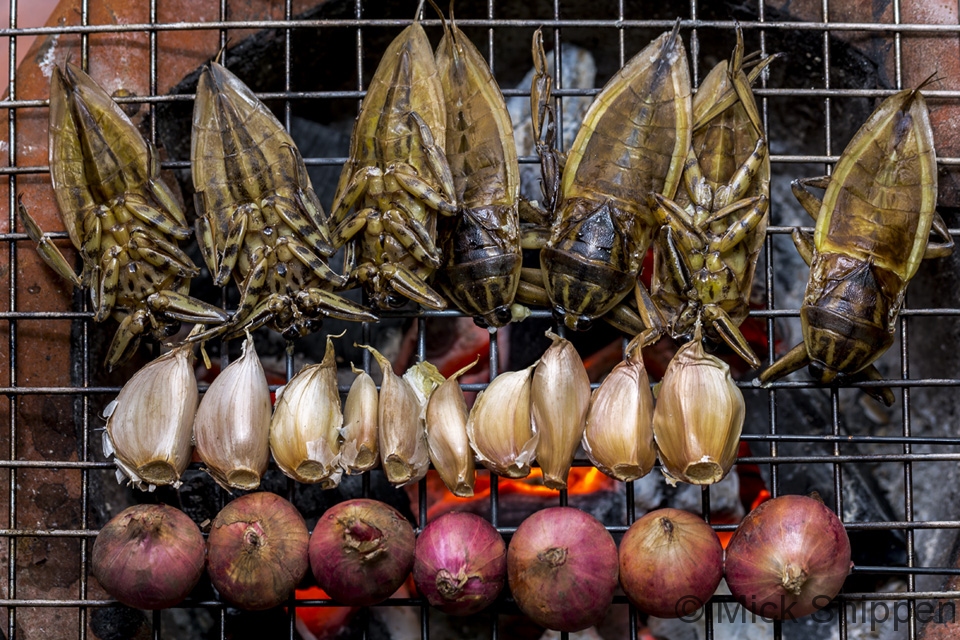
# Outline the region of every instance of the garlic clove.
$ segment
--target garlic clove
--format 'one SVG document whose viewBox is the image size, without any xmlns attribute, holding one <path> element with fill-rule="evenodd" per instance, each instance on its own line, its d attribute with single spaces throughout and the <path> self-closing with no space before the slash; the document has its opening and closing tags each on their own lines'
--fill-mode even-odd
<svg viewBox="0 0 960 640">
<path fill-rule="evenodd" d="M 269 436 L 271 416 L 271 407 L 269 387 L 249 333 L 244 343 L 241 357 L 228 365 L 214 380 L 201 400 L 194 423 L 194 435 L 197 451 L 207 470 L 216 482 L 226 489 L 254 490 L 258 487 L 269 460 Z"/>
<path fill-rule="evenodd" d="M 475 471 L 474 461 L 466 427 L 468 416 L 468 411 L 463 392 L 458 381 L 459 377 L 475 365 L 476 360 L 448 378 L 433 391 L 428 400 L 425 413 L 425 428 L 430 459 L 447 488 L 457 497 L 471 497 L 474 493 Z"/>
<path fill-rule="evenodd" d="M 126 479 L 139 489 L 152 491 L 155 487 L 167 485 L 179 488 L 181 476 L 189 464 L 193 447 L 191 437 L 194 418 L 198 403 L 198 390 L 193 368 L 194 355 L 192 345 L 185 345 L 167 352 L 144 366 L 123 386 L 117 398 L 108 405 L 104 412 L 107 422 L 103 437 L 104 454 L 108 456 L 113 455 L 117 468 L 118 482 Z"/>
<path fill-rule="evenodd" d="M 483 465 L 492 472 L 504 477 L 516 479 L 526 477 L 530 472 L 530 466 L 534 460 L 539 435 L 531 417 L 531 395 L 534 364 L 522 370 L 501 373 L 492 380 L 485 390 L 479 393 L 468 416 L 466 428 L 470 445 Z"/>
<path fill-rule="evenodd" d="M 362 370 L 352 367 L 357 376 L 352 384 L 345 401 L 343 412 L 343 425 L 341 433 L 343 439 L 340 452 L 340 463 L 346 473 L 351 475 L 362 473 L 375 467 L 379 461 L 378 432 L 378 392 L 372 377 Z"/>
<path fill-rule="evenodd" d="M 627 358 L 616 366 L 593 393 L 587 416 L 582 445 L 588 457 L 595 466 L 611 477 L 625 482 L 635 480 L 649 473 L 656 461 L 656 449 L 654 444 L 652 425 L 654 403 L 647 373 L 642 358 L 640 346 L 644 336 L 642 334 L 632 340 L 627 349 Z"/>
<path fill-rule="evenodd" d="M 425 437 L 424 424 L 422 416 L 424 410 L 414 386 L 408 381 L 408 376 L 400 377 L 394 373 L 390 361 L 371 346 L 359 345 L 367 350 L 374 356 L 383 373 L 378 408 L 379 434 L 379 447 L 383 468 L 388 481 L 400 487 L 416 482 L 425 476 L 430 462 Z M 418 386 L 421 395 L 427 393 L 431 377 L 426 367 L 422 367 L 409 377 L 422 386 Z"/>
<path fill-rule="evenodd" d="M 745 417 L 745 405 L 742 393 L 732 379 L 728 365 L 718 358 L 704 352 L 698 327 L 694 340 L 680 348 L 669 364 L 659 387 L 653 421 L 654 434 L 664 474 L 671 485 L 679 481 L 703 485 L 718 482 L 727 474 L 736 460 L 740 437 Z"/>
<path fill-rule="evenodd" d="M 566 488 L 568 474 L 585 429 L 585 420 L 591 397 L 590 381 L 582 361 L 574 346 L 568 341 L 548 330 L 546 335 L 554 341 L 543 355 L 535 369 L 532 382 L 532 416 L 540 435 L 536 450 L 536 456 L 542 470 L 545 486 L 558 490 Z"/>
<path fill-rule="evenodd" d="M 331 336 L 327 336 L 325 355 L 321 363 L 305 366 L 277 393 L 276 405 L 270 427 L 270 448 L 274 458 L 283 473 L 296 481 L 307 483 L 319 483 L 324 490 L 338 486 L 342 473 L 340 462 L 340 431 L 343 424 L 343 415 L 341 411 L 334 346 Z"/>
</svg>

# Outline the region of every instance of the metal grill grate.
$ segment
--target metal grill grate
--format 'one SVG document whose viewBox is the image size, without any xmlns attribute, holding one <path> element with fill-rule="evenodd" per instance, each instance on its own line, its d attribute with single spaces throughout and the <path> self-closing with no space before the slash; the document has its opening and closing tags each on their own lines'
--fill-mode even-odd
<svg viewBox="0 0 960 640">
<path fill-rule="evenodd" d="M 20 78 L 55 52 L 57 38 L 79 37 L 81 64 L 91 63 L 91 39 L 146 34 L 145 94 L 125 101 L 148 104 L 149 137 L 159 140 L 157 111 L 164 105 L 188 106 L 193 95 L 170 93 L 162 77 L 168 58 L 179 55 L 162 44 L 169 33 L 216 33 L 221 48 L 259 30 L 277 30 L 283 54 L 277 87 L 259 95 L 282 102 L 287 127 L 303 109 L 361 99 L 379 52 L 372 46 L 408 23 L 413 6 L 330 0 L 327 13 L 310 13 L 312 2 L 210 2 L 209 11 L 176 12 L 187 4 L 156 0 L 122 13 L 125 24 L 98 23 L 98 0 L 78 0 L 63 24 L 41 28 L 17 29 L 18 1 L 9 0 L 11 21 L 0 30 L 13 62 L 24 35 L 48 41 L 18 69 L 12 61 L 7 97 L 0 105 L 6 123 L 3 201 L 7 202 L 0 273 L 7 299 L 0 311 L 0 332 L 6 333 L 3 382 L 5 434 L 0 437 L 0 510 L 0 561 L 7 569 L 0 588 L 0 610 L 8 638 L 94 637 L 92 613 L 112 605 L 89 580 L 89 551 L 97 530 L 91 514 L 106 499 L 95 490 L 112 481 L 113 465 L 99 454 L 96 410 L 117 393 L 120 384 L 99 384 L 100 359 L 91 312 L 38 259 L 15 214 L 15 194 L 25 191 L 48 208 L 46 229 L 59 228 L 49 191 L 48 168 L 30 145 L 32 126 L 47 119 L 46 93 L 35 93 Z M 848 530 L 863 540 L 894 538 L 903 558 L 856 566 L 854 576 L 900 579 L 902 591 L 867 590 L 842 594 L 827 637 L 862 637 L 864 611 L 884 638 L 950 637 L 956 627 L 923 624 L 926 601 L 960 600 L 954 547 L 960 526 L 955 489 L 960 439 L 954 428 L 960 372 L 950 361 L 960 334 L 954 280 L 957 261 L 950 259 L 923 269 L 913 284 L 886 371 L 897 394 L 897 411 L 886 426 L 863 426 L 858 390 L 815 390 L 802 374 L 762 390 L 750 381 L 740 382 L 751 408 L 745 440 L 754 452 L 740 462 L 760 466 L 772 494 L 799 493 L 796 470 L 825 469 L 827 499 L 843 515 Z M 769 362 L 781 330 L 797 341 L 798 292 L 807 270 L 791 275 L 789 231 L 806 220 L 793 218 L 786 188 L 790 178 L 827 172 L 875 100 L 912 83 L 907 52 L 941 43 L 939 58 L 923 62 L 940 68 L 942 83 L 926 93 L 935 107 L 948 109 L 960 101 L 957 57 L 941 57 L 960 37 L 956 14 L 943 25 L 920 11 L 924 1 L 895 0 L 876 21 L 857 21 L 872 5 L 866 2 L 744 3 L 736 7 L 700 0 L 653 6 L 624 0 L 595 3 L 490 1 L 458 7 L 458 23 L 473 36 L 485 34 L 486 49 L 498 80 L 514 71 L 500 53 L 506 40 L 521 40 L 526 48 L 531 30 L 542 25 L 556 43 L 572 39 L 613 46 L 619 58 L 598 60 L 607 76 L 678 15 L 697 81 L 733 44 L 734 16 L 741 21 L 751 50 L 773 53 L 773 43 L 815 43 L 791 62 L 789 69 L 805 69 L 810 79 L 760 81 L 756 91 L 772 148 L 773 194 L 763 269 L 757 271 L 766 304 L 751 314 L 765 323 Z M 336 65 L 353 65 L 354 88 L 299 85 L 293 45 L 296 35 L 319 31 L 351 38 L 356 58 L 349 63 L 344 50 Z M 890 53 L 877 74 L 890 88 L 844 83 L 851 75 L 836 71 L 865 44 L 870 51 Z M 849 514 L 861 482 L 882 482 L 891 507 L 881 519 Z M 777 104 L 812 113 L 815 139 L 806 151 L 790 144 L 797 131 L 771 115 Z M 955 237 L 953 173 L 960 164 L 960 153 L 939 151 L 942 210 Z M 182 606 L 206 610 L 211 622 L 210 637 L 232 637 L 227 607 L 215 600 L 189 601 Z M 298 600 L 271 637 L 295 637 L 295 610 L 331 606 L 327 600 Z M 764 628 L 764 637 L 793 638 L 814 633 L 809 626 L 778 623 Z M 388 601 L 417 609 L 423 639 L 431 635 L 434 612 L 418 599 Z M 632 483 L 624 494 L 626 521 L 605 523 L 613 533 L 622 533 L 637 516 Z M 458 315 L 452 312 L 421 312 L 416 352 L 423 358 L 431 318 Z M 723 637 L 722 608 L 705 612 L 704 638 Z M 513 637 L 500 621 L 512 604 L 502 599 L 491 618 L 490 637 Z M 516 528 L 501 526 L 498 481 L 491 480 L 490 519 L 508 537 Z M 148 625 L 152 638 L 174 637 L 167 616 L 155 611 Z M 346 158 L 331 155 L 306 157 L 309 166 L 339 168 Z M 796 410 L 824 409 L 812 419 L 818 430 L 800 429 Z M 427 519 L 427 483 L 419 485 L 415 504 L 421 523 Z M 596 95 L 597 90 L 571 89 L 558 85 L 560 105 L 572 97 Z M 498 335 L 490 337 L 490 375 L 500 368 Z M 172 154 L 164 167 L 182 172 L 189 167 L 186 155 Z M 711 488 L 702 495 L 703 516 L 710 517 Z M 630 640 L 641 633 L 636 616 L 629 615 Z M 205 19 L 179 22 L 163 18 L 201 15 Z M 946 136 L 951 126 L 946 118 L 934 125 Z M 286 356 L 286 377 L 294 372 L 293 356 Z M 507 97 L 527 94 L 503 84 Z M 733 606 L 732 598 L 719 596 L 716 602 Z M 439 21 L 426 18 L 424 24 L 437 30 Z M 619 595 L 615 606 L 626 609 L 626 599 Z M 567 494 L 561 491 L 555 503 L 566 504 Z M 715 525 L 719 531 L 731 531 L 735 525 Z"/>
</svg>

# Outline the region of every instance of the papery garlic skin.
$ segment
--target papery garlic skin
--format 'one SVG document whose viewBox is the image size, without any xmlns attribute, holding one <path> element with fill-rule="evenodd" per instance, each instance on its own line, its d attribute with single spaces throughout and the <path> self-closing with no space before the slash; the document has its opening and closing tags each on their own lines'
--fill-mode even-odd
<svg viewBox="0 0 960 640">
<path fill-rule="evenodd" d="M 694 340 L 680 348 L 668 366 L 658 392 L 653 421 L 654 434 L 664 474 L 672 485 L 678 480 L 694 484 L 711 484 L 719 481 L 728 473 L 736 460 L 740 437 L 745 417 L 745 403 L 741 392 L 732 379 L 728 365 L 721 360 L 704 352 L 698 331 Z"/>
<path fill-rule="evenodd" d="M 194 424 L 194 435 L 197 451 L 213 479 L 226 489 L 254 490 L 258 487 L 269 460 L 269 436 L 271 417 L 271 404 L 268 383 L 256 352 L 252 338 L 248 335 L 240 358 L 229 364 L 213 381 L 201 400 Z"/>
<path fill-rule="evenodd" d="M 449 377 L 437 388 L 431 394 L 427 403 L 425 415 L 425 428 L 430 459 L 447 488 L 457 497 L 470 497 L 474 495 L 475 469 L 473 454 L 467 434 L 468 411 L 463 392 L 458 381 L 459 377 L 475 365 L 476 361 Z"/>
<path fill-rule="evenodd" d="M 586 416 L 591 396 L 590 381 L 582 361 L 573 344 L 548 330 L 546 334 L 554 342 L 545 352 L 534 372 L 532 383 L 532 415 L 540 436 L 536 449 L 536 457 L 542 470 L 545 486 L 558 490 L 567 488 L 567 478 L 574 456 L 583 436 Z"/>
<path fill-rule="evenodd" d="M 152 491 L 158 486 L 170 485 L 176 488 L 181 484 L 180 477 L 189 465 L 193 446 L 191 438 L 195 413 L 198 405 L 198 389 L 193 367 L 194 358 L 192 344 L 177 348 L 148 363 L 129 379 L 116 398 L 105 410 L 107 421 L 103 437 L 104 455 L 113 455 L 117 468 L 117 479 L 122 482 L 124 478 L 139 489 Z"/>
<path fill-rule="evenodd" d="M 320 363 L 303 367 L 276 395 L 276 405 L 270 427 L 270 449 L 276 462 L 284 474 L 297 481 L 307 483 L 319 483 L 323 490 L 339 486 L 342 471 L 340 460 L 340 432 L 343 422 L 338 386 L 335 352 L 332 340 L 328 335 L 324 360 Z"/>
<path fill-rule="evenodd" d="M 424 408 L 410 382 L 394 373 L 390 361 L 371 346 L 359 345 L 369 351 L 377 361 L 383 374 L 378 407 L 379 435 L 379 446 L 383 469 L 389 482 L 398 486 L 404 486 L 418 481 L 426 475 L 430 461 L 425 436 L 424 422 L 422 416 Z"/>
<path fill-rule="evenodd" d="M 534 364 L 522 370 L 499 373 L 477 397 L 467 419 L 467 434 L 472 448 L 483 465 L 492 472 L 504 477 L 517 479 L 529 476 L 531 464 L 534 460 L 539 435 L 531 417 L 531 395 Z"/>
<path fill-rule="evenodd" d="M 650 472 L 656 461 L 656 449 L 654 443 L 652 426 L 654 403 L 647 373 L 642 359 L 639 336 L 627 347 L 628 357 L 613 369 L 593 393 L 587 416 L 582 445 L 590 461 L 604 473 L 618 480 L 626 482 L 638 479 Z"/>
<path fill-rule="evenodd" d="M 379 440 L 378 392 L 372 377 L 364 371 L 352 368 L 357 377 L 352 384 L 345 400 L 343 411 L 343 425 L 341 433 L 343 439 L 340 451 L 340 463 L 345 472 L 350 475 L 362 473 L 375 467 L 379 461 Z"/>
</svg>

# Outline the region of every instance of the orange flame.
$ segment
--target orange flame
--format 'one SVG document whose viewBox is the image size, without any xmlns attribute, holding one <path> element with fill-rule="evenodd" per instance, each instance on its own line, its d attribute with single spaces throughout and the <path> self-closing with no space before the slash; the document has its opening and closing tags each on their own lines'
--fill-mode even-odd
<svg viewBox="0 0 960 640">
<path fill-rule="evenodd" d="M 318 606 L 314 607 L 296 607 L 297 631 L 308 640 L 333 640 L 359 609 L 355 607 L 339 607 Z M 327 593 L 317 586 L 312 586 L 307 588 L 296 590 L 296 598 L 301 599 L 330 599 Z"/>
<path fill-rule="evenodd" d="M 488 500 L 490 495 L 490 472 L 485 470 L 478 471 L 473 496 L 468 498 L 460 498 L 452 494 L 446 487 L 435 471 L 431 470 L 427 477 L 427 495 L 428 519 L 431 520 L 447 512 L 456 510 L 463 505 L 482 500 Z M 542 483 L 542 474 L 539 468 L 534 468 L 528 477 L 521 479 L 513 479 L 499 478 L 498 491 L 500 498 L 511 495 L 519 495 L 540 497 L 547 501 L 559 499 L 559 491 L 545 487 Z M 615 481 L 593 467 L 573 467 L 568 475 L 568 495 L 588 494 L 598 491 L 614 491 Z M 408 487 L 408 494 L 415 512 L 417 511 L 417 487 Z"/>
</svg>

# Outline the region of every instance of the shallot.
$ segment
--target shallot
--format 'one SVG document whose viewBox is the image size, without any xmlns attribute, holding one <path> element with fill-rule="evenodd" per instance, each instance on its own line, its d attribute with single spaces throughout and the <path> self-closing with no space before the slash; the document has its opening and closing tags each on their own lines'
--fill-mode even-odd
<svg viewBox="0 0 960 640">
<path fill-rule="evenodd" d="M 204 542 L 199 528 L 188 516 L 178 509 L 161 504 L 140 504 L 128 508 L 109 521 L 102 529 L 97 537 L 92 550 L 91 567 L 93 575 L 108 593 L 122 603 L 139 609 L 161 609 L 175 606 L 191 592 L 203 573 L 205 554 Z"/>
<path fill-rule="evenodd" d="M 629 528 L 621 541 L 619 552 L 620 584 L 631 602 L 644 612 L 662 618 L 684 617 L 690 614 L 713 595 L 723 575 L 723 549 L 718 537 L 709 525 L 699 516 L 677 509 L 665 508 L 648 513 L 639 519 Z"/>
<path fill-rule="evenodd" d="M 852 567 L 850 542 L 842 523 L 835 513 L 817 499 L 803 496 L 787 495 L 767 501 L 748 514 L 738 527 L 727 546 L 724 568 L 726 580 L 731 592 L 745 608 L 764 618 L 792 620 L 811 613 L 827 605 L 839 592 Z"/>
<path fill-rule="evenodd" d="M 286 600 L 306 573 L 308 566 L 307 552 L 309 535 L 304 519 L 291 503 L 275 494 L 266 491 L 244 495 L 228 503 L 213 520 L 208 538 L 208 575 L 224 600 L 240 608 L 250 610 L 264 610 L 278 606 Z"/>
<path fill-rule="evenodd" d="M 578 631 L 600 623 L 611 604 L 618 581 L 618 554 L 615 542 L 603 525 L 591 515 L 572 507 L 552 507 L 537 512 L 523 521 L 512 538 L 507 553 L 507 566 L 509 586 L 520 609 L 537 624 L 554 630 L 570 632 Z"/>
<path fill-rule="evenodd" d="M 471 615 L 484 609 L 496 599 L 503 587 L 506 577 L 506 546 L 501 536 L 489 522 L 474 514 L 461 512 L 452 512 L 443 515 L 428 524 L 417 538 L 413 574 L 417 587 L 431 605 L 450 615 Z"/>
<path fill-rule="evenodd" d="M 397 510 L 379 501 L 367 499 L 354 499 L 336 505 L 325 512 L 318 521 L 309 542 L 310 565 L 319 586 L 333 598 L 343 604 L 351 606 L 369 606 L 382 601 L 391 595 L 404 583 L 414 563 L 415 534 L 412 526 Z"/>
</svg>

